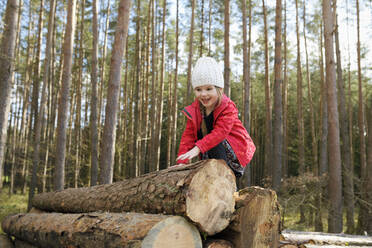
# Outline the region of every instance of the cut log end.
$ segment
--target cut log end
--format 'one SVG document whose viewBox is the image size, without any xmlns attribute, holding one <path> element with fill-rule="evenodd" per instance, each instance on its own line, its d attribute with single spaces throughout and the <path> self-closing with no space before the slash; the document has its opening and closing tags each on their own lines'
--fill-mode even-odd
<svg viewBox="0 0 372 248">
<path fill-rule="evenodd" d="M 166 247 L 183 248 L 195 247 L 196 248 L 202 248 L 202 244 L 200 236 L 198 231 L 196 227 L 187 222 L 184 218 L 177 216 L 168 218 L 162 221 L 157 224 L 152 228 L 144 239 L 142 243 L 142 248 L 162 248 Z"/>
<path fill-rule="evenodd" d="M 234 211 L 235 203 L 233 194 L 236 190 L 236 180 L 234 175 L 230 168 L 225 163 L 220 160 L 216 160 L 212 159 L 200 170 L 195 174 L 190 184 L 186 198 L 186 215 L 199 226 L 201 230 L 211 235 L 212 235 L 221 231 L 229 225 L 230 219 Z"/>
</svg>

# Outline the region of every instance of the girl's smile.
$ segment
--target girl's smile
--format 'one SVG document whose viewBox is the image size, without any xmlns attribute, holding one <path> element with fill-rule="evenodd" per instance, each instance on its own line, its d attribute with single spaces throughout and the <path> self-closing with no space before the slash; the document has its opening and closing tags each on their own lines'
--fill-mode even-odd
<svg viewBox="0 0 372 248">
<path fill-rule="evenodd" d="M 194 90 L 196 98 L 206 109 L 209 113 L 213 111 L 217 102 L 218 102 L 219 96 L 217 90 L 217 88 L 213 85 L 204 85 L 202 86 L 196 87 Z"/>
</svg>

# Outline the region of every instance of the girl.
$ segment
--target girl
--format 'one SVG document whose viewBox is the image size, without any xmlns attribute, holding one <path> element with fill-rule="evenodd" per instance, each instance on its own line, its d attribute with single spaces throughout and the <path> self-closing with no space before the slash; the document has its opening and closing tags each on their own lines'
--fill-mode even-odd
<svg viewBox="0 0 372 248">
<path fill-rule="evenodd" d="M 196 98 L 194 102 L 182 110 L 187 118 L 187 124 L 181 139 L 177 161 L 178 165 L 186 164 L 193 158 L 200 154 L 201 159 L 224 159 L 229 166 L 233 171 L 236 177 L 243 176 L 244 168 L 252 158 L 255 151 L 255 146 L 248 133 L 242 124 L 238 117 L 238 111 L 233 101 L 223 94 L 224 81 L 222 73 L 217 63 L 213 58 L 207 57 L 203 57 L 198 59 L 192 73 L 192 84 Z"/>
</svg>

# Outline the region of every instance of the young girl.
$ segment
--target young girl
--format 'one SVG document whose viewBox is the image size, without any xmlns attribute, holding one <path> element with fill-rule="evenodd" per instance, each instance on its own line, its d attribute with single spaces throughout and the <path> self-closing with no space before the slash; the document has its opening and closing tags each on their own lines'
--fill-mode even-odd
<svg viewBox="0 0 372 248">
<path fill-rule="evenodd" d="M 209 57 L 199 58 L 192 72 L 192 84 L 196 99 L 192 104 L 186 107 L 182 111 L 187 118 L 187 124 L 181 139 L 177 160 L 177 164 L 181 165 L 188 163 L 190 159 L 194 158 L 200 154 L 201 159 L 224 159 L 237 177 L 243 176 L 244 168 L 252 158 L 255 151 L 255 146 L 248 133 L 242 124 L 238 117 L 238 111 L 233 101 L 223 94 L 224 81 L 222 73 L 214 59 Z"/>
</svg>

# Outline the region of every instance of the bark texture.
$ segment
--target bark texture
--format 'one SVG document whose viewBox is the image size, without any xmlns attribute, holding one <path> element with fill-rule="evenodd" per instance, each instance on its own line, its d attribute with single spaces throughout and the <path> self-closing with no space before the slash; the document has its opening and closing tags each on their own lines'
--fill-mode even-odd
<svg viewBox="0 0 372 248">
<path fill-rule="evenodd" d="M 107 185 L 101 185 L 85 188 L 72 188 L 61 191 L 45 193 L 34 196 L 33 207 L 47 211 L 79 213 L 99 211 L 122 212 L 130 212 L 161 213 L 179 215 L 187 217 L 198 226 L 200 230 L 212 235 L 221 231 L 226 228 L 234 211 L 234 199 L 233 194 L 236 189 L 235 177 L 224 161 L 211 159 L 203 161 L 186 166 L 176 167 L 143 175 L 139 177 Z"/>
<path fill-rule="evenodd" d="M 257 247 L 264 248 L 277 247 L 279 243 L 279 226 L 280 218 L 279 205 L 275 191 L 258 187 L 248 187 L 237 192 L 235 196 L 236 206 L 236 210 L 233 215 L 230 225 L 222 232 L 218 236 L 231 242 L 232 242 L 235 248 L 243 248 Z"/>
<path fill-rule="evenodd" d="M 8 118 L 10 107 L 10 102 L 12 83 L 12 74 L 14 61 L 14 57 L 16 38 L 16 30 L 18 15 L 18 0 L 7 0 L 7 6 L 5 11 L 4 24 L 4 29 L 1 41 L 0 48 L 0 190 L 2 186 L 3 166 L 5 154 L 5 148 L 7 137 Z"/>
<path fill-rule="evenodd" d="M 20 240 L 25 241 L 40 248 L 65 247 L 123 247 L 140 248 L 151 247 L 155 248 L 166 247 L 202 247 L 200 235 L 197 229 L 183 218 L 179 216 L 173 216 L 142 214 L 138 213 L 99 213 L 77 214 L 47 213 L 45 214 L 19 214 L 7 217 L 2 223 L 2 227 L 4 231 Z"/>
<path fill-rule="evenodd" d="M 1 234 L 0 237 L 0 247 L 5 248 L 13 248 L 14 246 L 14 245 L 12 241 L 8 236 Z"/>
</svg>

